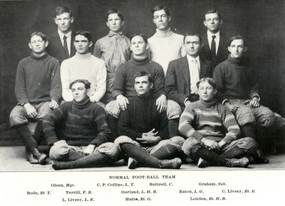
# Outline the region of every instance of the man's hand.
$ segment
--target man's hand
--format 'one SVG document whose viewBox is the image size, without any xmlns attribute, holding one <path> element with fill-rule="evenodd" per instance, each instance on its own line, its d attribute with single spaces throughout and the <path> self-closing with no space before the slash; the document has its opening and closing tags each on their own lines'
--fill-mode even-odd
<svg viewBox="0 0 285 206">
<path fill-rule="evenodd" d="M 187 107 L 187 105 L 191 104 L 191 103 L 188 99 L 185 103 L 185 107 Z"/>
<path fill-rule="evenodd" d="M 239 106 L 234 104 L 235 105 L 229 104 L 228 102 L 224 104 L 226 105 L 224 106 L 227 106 L 230 110 L 233 114 L 234 113 L 238 110 Z"/>
<path fill-rule="evenodd" d="M 140 138 L 136 138 L 136 139 L 140 144 L 145 145 L 153 145 L 158 143 L 161 139 L 161 137 L 157 136 L 158 132 L 155 132 L 155 129 L 153 129 L 147 133 L 143 133 L 142 137 Z"/>
<path fill-rule="evenodd" d="M 127 109 L 127 104 L 129 104 L 129 102 L 127 98 L 122 95 L 118 95 L 116 98 L 117 104 L 120 109 L 124 111 L 125 110 Z"/>
<path fill-rule="evenodd" d="M 218 144 L 218 150 L 222 149 L 226 144 L 226 142 L 222 140 L 222 142 L 221 140 Z"/>
<path fill-rule="evenodd" d="M 25 110 L 26 110 L 27 114 L 30 118 L 34 118 L 37 117 L 38 114 L 36 110 L 30 103 L 26 103 L 24 106 Z"/>
<path fill-rule="evenodd" d="M 49 105 L 50 109 L 54 109 L 58 107 L 59 106 L 57 102 L 54 100 L 52 100 Z"/>
<path fill-rule="evenodd" d="M 161 95 L 158 99 L 157 97 L 156 103 L 157 109 L 160 113 L 166 110 L 167 108 L 167 99 L 165 95 Z"/>
<path fill-rule="evenodd" d="M 257 97 L 254 97 L 249 103 L 249 105 L 255 108 L 260 106 L 260 103 Z"/>
<path fill-rule="evenodd" d="M 204 138 L 202 138 L 201 141 L 205 145 L 211 149 L 214 150 L 219 150 L 219 146 L 218 143 L 212 140 Z"/>
<path fill-rule="evenodd" d="M 95 145 L 90 145 L 92 144 L 89 145 L 85 148 L 83 152 L 84 152 L 85 155 L 89 155 L 90 154 L 94 151 L 95 147 Z"/>
</svg>

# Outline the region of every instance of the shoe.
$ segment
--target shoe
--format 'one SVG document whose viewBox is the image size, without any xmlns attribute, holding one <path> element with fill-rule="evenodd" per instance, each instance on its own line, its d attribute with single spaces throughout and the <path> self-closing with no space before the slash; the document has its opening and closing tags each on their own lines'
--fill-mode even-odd
<svg viewBox="0 0 285 206">
<path fill-rule="evenodd" d="M 52 165 L 52 168 L 56 170 L 71 169 L 73 169 L 74 163 L 74 161 L 64 162 L 60 162 L 54 161 Z"/>
<path fill-rule="evenodd" d="M 249 159 L 248 159 L 245 157 L 244 157 L 240 159 L 231 158 L 233 159 L 225 159 L 227 160 L 226 165 L 228 167 L 244 167 L 244 168 L 248 167 L 249 163 Z"/>
<path fill-rule="evenodd" d="M 39 164 L 39 162 L 33 155 L 28 148 L 25 148 L 25 156 L 28 162 L 29 160 L 30 164 Z"/>
<path fill-rule="evenodd" d="M 35 149 L 30 150 L 33 155 L 38 161 L 41 165 L 45 164 L 46 158 L 47 160 L 47 155 L 40 153 L 38 149 L 37 148 L 33 148 Z"/>
<path fill-rule="evenodd" d="M 261 149 L 257 149 L 255 161 L 258 163 L 269 163 L 269 158 L 268 160 L 264 154 Z"/>
<path fill-rule="evenodd" d="M 175 169 L 179 169 L 181 167 L 182 163 L 181 159 L 179 158 L 173 158 L 175 159 L 165 160 L 159 160 L 160 164 L 160 168 L 164 168 Z"/>
<path fill-rule="evenodd" d="M 128 168 L 131 169 L 135 169 L 137 167 L 138 163 L 136 160 L 130 157 L 128 159 Z"/>
<path fill-rule="evenodd" d="M 197 163 L 198 168 L 204 168 L 210 166 L 210 165 L 207 161 L 202 158 L 199 158 L 198 165 Z"/>
</svg>

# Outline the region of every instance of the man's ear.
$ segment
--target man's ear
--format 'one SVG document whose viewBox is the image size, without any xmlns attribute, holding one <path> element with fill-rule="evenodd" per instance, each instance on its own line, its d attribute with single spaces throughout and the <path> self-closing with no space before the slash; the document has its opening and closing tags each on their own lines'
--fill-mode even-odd
<svg viewBox="0 0 285 206">
<path fill-rule="evenodd" d="M 220 20 L 220 25 L 222 25 L 223 21 L 223 19 Z"/>
<path fill-rule="evenodd" d="M 91 40 L 89 43 L 89 49 L 93 44 L 93 42 Z"/>
<path fill-rule="evenodd" d="M 69 18 L 71 19 L 71 23 L 75 22 L 74 21 L 74 17 Z"/>
<path fill-rule="evenodd" d="M 154 84 L 152 83 L 151 82 L 150 89 L 152 89 Z"/>
<path fill-rule="evenodd" d="M 244 47 L 244 51 L 242 52 L 246 52 L 247 51 L 247 47 Z"/>
<path fill-rule="evenodd" d="M 168 17 L 168 22 L 172 21 L 171 20 L 171 16 Z"/>
<path fill-rule="evenodd" d="M 228 46 L 228 50 L 231 54 L 230 46 Z"/>
<path fill-rule="evenodd" d="M 204 20 L 203 23 L 206 28 L 206 20 Z"/>
<path fill-rule="evenodd" d="M 204 45 L 203 42 L 201 42 L 200 47 L 200 49 L 202 49 Z"/>
<path fill-rule="evenodd" d="M 147 43 L 146 50 L 150 49 L 149 48 L 149 43 Z"/>
<path fill-rule="evenodd" d="M 49 44 L 49 41 L 47 39 L 45 42 L 45 47 L 46 49 Z"/>
<path fill-rule="evenodd" d="M 214 90 L 214 96 L 217 92 L 217 89 Z"/>
<path fill-rule="evenodd" d="M 28 45 L 31 50 L 32 48 L 32 46 L 30 42 L 29 43 Z"/>
</svg>

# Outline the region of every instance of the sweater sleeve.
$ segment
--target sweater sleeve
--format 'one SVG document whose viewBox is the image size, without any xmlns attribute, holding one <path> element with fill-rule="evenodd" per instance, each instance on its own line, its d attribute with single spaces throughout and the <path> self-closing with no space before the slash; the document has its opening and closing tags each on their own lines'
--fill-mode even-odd
<svg viewBox="0 0 285 206">
<path fill-rule="evenodd" d="M 213 78 L 215 80 L 217 88 L 217 92 L 215 96 L 216 98 L 219 102 L 223 102 L 225 100 L 224 89 L 224 83 L 223 76 L 224 76 L 222 68 L 219 65 L 214 69 Z"/>
<path fill-rule="evenodd" d="M 125 80 L 123 65 L 120 65 L 116 71 L 115 74 L 115 78 L 114 85 L 112 93 L 113 97 L 115 98 L 119 95 L 121 94 L 122 95 L 124 94 L 124 90 Z"/>
<path fill-rule="evenodd" d="M 226 106 L 222 105 L 221 106 L 221 112 L 220 112 L 222 120 L 224 125 L 227 130 L 227 132 L 222 140 L 228 143 L 229 143 L 237 139 L 240 133 L 240 129 L 236 121 L 234 116 L 231 112 Z"/>
<path fill-rule="evenodd" d="M 103 60 L 99 59 L 100 61 L 96 66 L 100 67 L 99 68 L 97 71 L 96 78 L 97 83 L 96 88 L 96 90 L 94 94 L 90 96 L 90 100 L 93 102 L 97 102 L 101 100 L 104 95 L 106 91 L 106 84 L 107 74 L 105 64 Z"/>
<path fill-rule="evenodd" d="M 157 67 L 154 79 L 154 83 L 155 93 L 158 97 L 162 95 L 166 95 L 165 88 L 165 79 L 164 72 L 161 66 L 159 64 L 158 66 L 160 67 Z"/>
<path fill-rule="evenodd" d="M 134 130 L 136 129 L 132 128 L 131 123 L 130 113 L 131 109 L 130 108 L 130 104 L 127 109 L 125 111 L 121 111 L 118 123 L 118 127 L 119 135 L 124 135 L 129 137 L 134 140 L 136 140 L 136 138 L 140 138 L 142 137 L 142 133 L 136 131 Z"/>
<path fill-rule="evenodd" d="M 96 57 L 101 59 L 101 50 L 100 41 L 98 41 L 100 40 L 96 41 L 94 48 L 93 55 Z"/>
<path fill-rule="evenodd" d="M 70 88 L 69 90 L 70 79 L 69 81 L 70 77 L 68 70 L 68 66 L 66 60 L 64 60 L 61 65 L 60 72 L 61 81 L 62 85 L 62 96 L 65 102 L 66 101 L 72 101 L 73 99 L 73 97 Z"/>
<path fill-rule="evenodd" d="M 253 74 L 253 72 L 252 68 L 249 67 L 245 69 L 247 75 L 249 82 L 248 80 L 249 92 L 249 98 L 252 99 L 254 97 L 260 98 L 259 96 L 258 89 L 258 85 L 256 75 Z"/>
<path fill-rule="evenodd" d="M 168 139 L 169 137 L 168 122 L 168 120 L 166 112 L 160 113 L 161 115 L 160 126 L 159 131 L 157 135 L 161 137 L 162 141 L 164 139 Z"/>
<path fill-rule="evenodd" d="M 21 62 L 19 62 L 16 75 L 15 89 L 15 93 L 17 100 L 19 104 L 26 103 L 30 102 L 26 92 L 25 74 L 25 72 L 23 66 L 22 68 Z"/>
<path fill-rule="evenodd" d="M 98 135 L 96 137 L 90 144 L 94 145 L 97 147 L 102 144 L 110 141 L 111 131 L 107 122 L 107 116 L 103 108 L 99 106 L 98 107 L 94 115 L 96 118 L 95 117 L 95 122 L 97 126 Z"/>
<path fill-rule="evenodd" d="M 56 100 L 54 101 L 59 102 L 61 97 L 62 91 L 60 76 L 60 69 L 58 59 L 53 68 L 51 79 L 51 90 L 50 92 L 51 100 Z"/>
<path fill-rule="evenodd" d="M 180 133 L 184 136 L 188 138 L 191 137 L 193 137 L 199 141 L 203 138 L 203 135 L 202 135 L 198 132 L 192 127 L 192 123 L 194 122 L 195 113 L 194 110 L 195 106 L 193 105 L 196 103 L 190 103 L 192 104 L 188 104 L 184 110 L 180 118 L 179 124 L 179 128 L 178 128 Z"/>
</svg>

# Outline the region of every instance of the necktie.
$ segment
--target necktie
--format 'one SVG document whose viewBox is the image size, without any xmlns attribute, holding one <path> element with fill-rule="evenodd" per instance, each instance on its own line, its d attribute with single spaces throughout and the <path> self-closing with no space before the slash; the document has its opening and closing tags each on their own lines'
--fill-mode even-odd
<svg viewBox="0 0 285 206">
<path fill-rule="evenodd" d="M 67 40 L 66 42 L 67 37 L 64 35 L 63 39 L 64 41 L 64 48 L 67 55 L 69 58 L 69 53 L 67 45 Z"/>
<path fill-rule="evenodd" d="M 212 37 L 211 47 L 211 51 L 214 57 L 215 55 L 216 57 L 216 44 L 215 40 L 216 36 L 214 34 Z"/>
<path fill-rule="evenodd" d="M 190 69 L 191 83 L 190 88 L 191 86 L 190 90 L 191 88 L 191 93 L 193 93 L 197 94 L 197 89 L 196 84 L 199 80 L 199 70 L 198 63 L 196 59 L 192 59 L 191 62 Z"/>
</svg>

